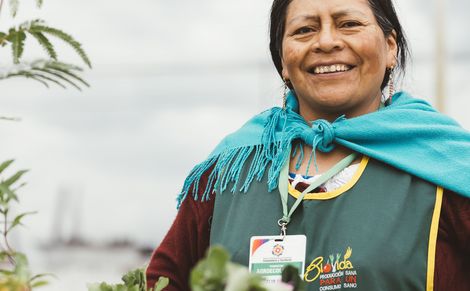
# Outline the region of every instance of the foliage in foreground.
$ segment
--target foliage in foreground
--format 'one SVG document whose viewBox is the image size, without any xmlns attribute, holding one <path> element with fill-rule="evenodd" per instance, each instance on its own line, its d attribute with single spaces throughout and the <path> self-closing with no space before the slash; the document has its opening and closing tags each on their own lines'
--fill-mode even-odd
<svg viewBox="0 0 470 291">
<path fill-rule="evenodd" d="M 294 267 L 288 266 L 283 270 L 282 277 L 282 283 L 274 285 L 266 285 L 260 276 L 250 273 L 247 267 L 231 262 L 228 252 L 221 247 L 216 246 L 209 249 L 206 257 L 198 263 L 191 273 L 190 280 L 190 286 L 193 291 L 303 291 L 305 287 L 304 283 L 300 278 L 298 270 Z"/>
<path fill-rule="evenodd" d="M 122 278 L 123 283 L 112 285 L 105 283 L 96 283 L 88 285 L 88 291 L 160 291 L 164 288 L 168 286 L 169 280 L 164 277 L 160 277 L 153 288 L 146 289 L 147 282 L 146 284 L 145 270 L 141 268 L 129 272 L 125 274 Z"/>
<path fill-rule="evenodd" d="M 51 84 L 55 84 L 61 87 L 72 86 L 80 90 L 82 86 L 90 86 L 77 74 L 83 70 L 77 66 L 59 61 L 57 53 L 53 44 L 50 40 L 51 36 L 65 42 L 68 46 L 72 47 L 86 65 L 91 68 L 91 62 L 79 42 L 66 32 L 48 25 L 43 20 L 35 19 L 10 28 L 5 31 L 0 31 L 0 48 L 11 48 L 12 65 L 8 67 L 0 66 L 0 81 L 15 77 L 25 77 L 39 82 L 47 87 Z M 47 284 L 43 277 L 51 275 L 45 274 L 33 275 L 30 269 L 26 255 L 15 250 L 9 243 L 9 235 L 13 229 L 22 224 L 23 218 L 34 212 L 24 212 L 12 217 L 12 207 L 14 202 L 19 202 L 16 191 L 26 184 L 19 181 L 27 171 L 22 170 L 4 179 L 6 169 L 12 164 L 13 160 L 9 160 L 0 164 L 0 216 L 4 219 L 0 223 L 0 291 L 29 291 Z M 26 38 L 33 38 L 42 46 L 48 57 L 30 62 L 22 62 Z M 10 11 L 13 18 L 17 15 L 19 6 L 20 0 L 8 0 Z M 44 0 L 35 0 L 38 9 L 42 6 Z M 0 13 L 6 1 L 0 0 Z M 13 118 L 0 117 L 0 120 L 18 120 Z"/>
<path fill-rule="evenodd" d="M 80 77 L 78 73 L 82 71 L 81 67 L 63 62 L 59 60 L 57 51 L 50 37 L 60 40 L 73 49 L 85 64 L 90 68 L 92 67 L 90 59 L 79 42 L 74 37 L 60 29 L 48 25 L 44 20 L 38 19 L 34 19 L 10 28 L 4 31 L 0 31 L 0 48 L 10 47 L 13 64 L 9 67 L 0 67 L 0 80 L 17 77 L 23 77 L 39 82 L 47 87 L 51 84 L 57 85 L 63 88 L 67 86 L 71 86 L 81 91 L 81 86 L 85 86 L 89 87 L 89 84 Z M 22 59 L 25 49 L 25 41 L 30 38 L 33 39 L 43 48 L 48 58 L 43 58 L 35 61 L 23 62 Z M 18 14 L 19 0 L 10 0 L 9 5 L 11 16 L 14 17 Z M 39 8 L 43 5 L 43 0 L 36 0 L 37 7 Z M 0 1 L 0 13 L 2 9 L 3 1 Z"/>
<path fill-rule="evenodd" d="M 24 170 L 18 171 L 12 175 L 5 178 L 5 173 L 10 165 L 13 163 L 13 160 L 3 162 L 0 166 L 0 214 L 3 219 L 0 233 L 2 237 L 0 256 L 0 291 L 29 291 L 34 288 L 46 285 L 48 283 L 43 279 L 47 274 L 32 275 L 29 266 L 27 258 L 25 254 L 18 252 L 12 248 L 9 242 L 9 235 L 13 229 L 22 224 L 23 218 L 35 212 L 26 212 L 18 214 L 11 218 L 11 211 L 13 202 L 19 202 L 18 196 L 16 192 L 19 188 L 23 187 L 25 183 L 20 182 L 21 177 L 28 171 Z"/>
<path fill-rule="evenodd" d="M 282 277 L 283 283 L 275 285 L 266 285 L 260 276 L 249 273 L 248 269 L 244 266 L 231 262 L 228 252 L 221 247 L 216 246 L 209 249 L 206 257 L 198 263 L 191 272 L 190 279 L 190 286 L 193 291 L 305 291 L 305 283 L 301 280 L 298 270 L 294 267 L 288 266 L 283 270 Z M 88 291 L 158 291 L 163 290 L 169 284 L 169 280 L 164 277 L 160 277 L 153 289 L 146 289 L 146 279 L 144 269 L 137 269 L 130 272 L 123 276 L 123 284 L 110 285 L 106 283 L 97 283 L 88 285 Z"/>
</svg>

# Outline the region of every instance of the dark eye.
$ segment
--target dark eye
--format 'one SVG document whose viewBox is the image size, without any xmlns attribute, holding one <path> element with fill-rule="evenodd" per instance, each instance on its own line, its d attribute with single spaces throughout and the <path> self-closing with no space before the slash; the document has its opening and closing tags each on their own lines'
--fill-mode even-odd
<svg viewBox="0 0 470 291">
<path fill-rule="evenodd" d="M 346 21 L 341 24 L 341 27 L 345 28 L 349 28 L 356 27 L 362 25 L 359 22 L 355 21 Z"/>
<path fill-rule="evenodd" d="M 306 34 L 314 31 L 314 29 L 310 27 L 302 27 L 298 29 L 294 32 L 295 35 L 302 34 Z"/>
</svg>

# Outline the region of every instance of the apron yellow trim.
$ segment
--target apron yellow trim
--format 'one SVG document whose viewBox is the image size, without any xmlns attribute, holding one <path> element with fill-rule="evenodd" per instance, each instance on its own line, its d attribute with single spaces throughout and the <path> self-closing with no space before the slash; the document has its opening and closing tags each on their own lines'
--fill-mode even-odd
<svg viewBox="0 0 470 291">
<path fill-rule="evenodd" d="M 443 196 L 443 188 L 437 187 L 436 199 L 432 219 L 429 239 L 428 258 L 427 278 L 426 291 L 433 291 L 434 289 L 435 260 L 437 239 L 439 222 Z"/>
<path fill-rule="evenodd" d="M 354 186 L 356 182 L 357 182 L 364 171 L 369 161 L 369 157 L 363 156 L 359 166 L 356 172 L 352 178 L 347 183 L 335 190 L 328 192 L 313 193 L 309 193 L 305 195 L 304 200 L 326 200 L 335 198 L 343 193 L 347 191 Z M 301 192 L 297 190 L 288 183 L 288 191 L 291 196 L 298 198 L 301 194 Z"/>
</svg>

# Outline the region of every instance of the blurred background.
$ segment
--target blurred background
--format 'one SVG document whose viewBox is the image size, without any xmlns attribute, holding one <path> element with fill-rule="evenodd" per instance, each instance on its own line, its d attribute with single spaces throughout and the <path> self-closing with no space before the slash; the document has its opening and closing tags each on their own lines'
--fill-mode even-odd
<svg viewBox="0 0 470 291">
<path fill-rule="evenodd" d="M 270 60 L 268 45 L 268 19 L 271 0 L 184 0 L 174 1 L 152 0 L 109 0 L 91 1 L 46 0 L 41 11 L 35 8 L 33 1 L 22 1 L 17 21 L 11 22 L 5 8 L 0 19 L 2 30 L 25 19 L 40 18 L 70 33 L 82 42 L 95 67 L 83 74 L 93 87 L 82 91 L 53 87 L 49 90 L 38 83 L 21 79 L 1 81 L 0 86 L 0 116 L 21 117 L 21 122 L 0 122 L 1 135 L 0 156 L 2 160 L 16 158 L 15 168 L 32 170 L 24 177 L 28 184 L 20 192 L 19 211 L 37 210 L 38 214 L 25 219 L 25 227 L 13 233 L 14 244 L 28 254 L 35 272 L 51 272 L 58 276 L 42 290 L 86 290 L 86 283 L 99 281 L 118 282 L 122 274 L 130 269 L 143 266 L 168 229 L 176 213 L 176 196 L 192 166 L 203 160 L 222 137 L 240 127 L 249 117 L 271 106 L 281 104 L 282 84 Z M 448 0 L 442 8 L 436 9 L 437 0 L 395 1 L 412 49 L 412 61 L 400 88 L 437 105 L 439 90 L 445 98 L 441 108 L 469 130 L 470 86 L 470 40 L 467 35 L 470 20 L 466 13 L 470 8 L 470 1 Z M 65 46 L 58 50 L 61 60 L 80 62 L 72 50 Z M 42 49 L 32 44 L 27 47 L 25 59 L 39 57 Z M 441 42 L 444 53 L 439 56 L 437 31 L 443 30 Z M 9 59 L 8 52 L 0 53 L 0 60 Z M 442 81 L 441 89 L 437 90 L 438 76 Z M 442 25 L 438 20 L 440 14 L 443 18 Z"/>
</svg>

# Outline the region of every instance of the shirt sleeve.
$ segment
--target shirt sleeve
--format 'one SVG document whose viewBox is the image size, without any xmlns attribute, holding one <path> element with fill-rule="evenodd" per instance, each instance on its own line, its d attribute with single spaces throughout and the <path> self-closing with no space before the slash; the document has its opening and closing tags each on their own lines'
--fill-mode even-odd
<svg viewBox="0 0 470 291">
<path fill-rule="evenodd" d="M 470 290 L 470 278 L 468 275 L 470 271 L 470 199 L 459 195 L 449 191 L 444 191 L 439 227 L 436 254 L 435 283 L 435 291 L 441 291 L 448 290 L 459 291 Z"/>
<path fill-rule="evenodd" d="M 170 291 L 177 290 L 189 290 L 189 277 L 190 271 L 200 259 L 204 256 L 209 245 L 211 221 L 214 205 L 215 196 L 214 194 L 208 202 L 195 201 L 189 194 L 181 205 L 176 217 L 170 229 L 161 243 L 153 253 L 149 264 L 146 271 L 147 283 L 147 288 L 152 288 L 160 276 L 167 277 L 170 281 L 170 285 L 164 289 Z M 205 189 L 206 179 L 203 177 L 200 182 L 200 189 Z"/>
</svg>

